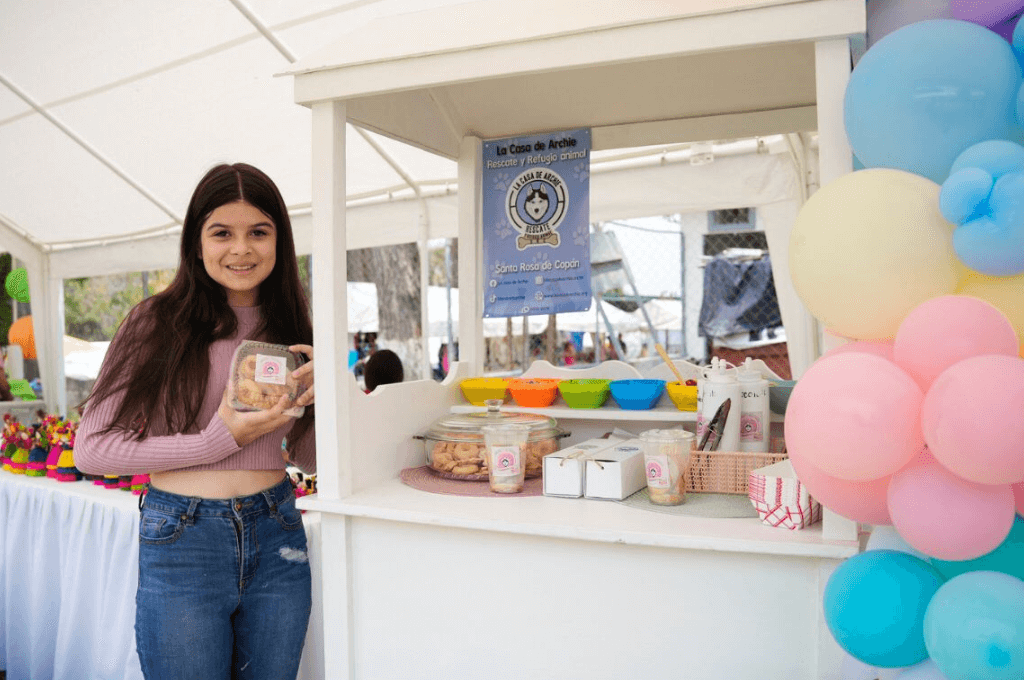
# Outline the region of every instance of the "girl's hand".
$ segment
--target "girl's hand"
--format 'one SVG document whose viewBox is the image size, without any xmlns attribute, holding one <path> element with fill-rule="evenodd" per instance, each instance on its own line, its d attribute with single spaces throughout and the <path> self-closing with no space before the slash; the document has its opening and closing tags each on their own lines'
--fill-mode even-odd
<svg viewBox="0 0 1024 680">
<path fill-rule="evenodd" d="M 225 389 L 218 412 L 238 446 L 244 446 L 258 438 L 283 426 L 290 421 L 294 421 L 293 417 L 283 413 L 286 408 L 290 408 L 287 395 L 282 395 L 273 408 L 264 411 L 246 412 L 239 412 L 230 405 L 231 399 L 230 389 Z"/>
<path fill-rule="evenodd" d="M 313 348 L 311 345 L 299 344 L 288 346 L 289 352 L 302 353 L 309 357 L 309 361 L 297 369 L 292 373 L 292 377 L 298 381 L 300 385 L 304 385 L 306 389 L 295 401 L 295 406 L 307 406 L 313 404 L 315 400 L 313 358 Z"/>
</svg>

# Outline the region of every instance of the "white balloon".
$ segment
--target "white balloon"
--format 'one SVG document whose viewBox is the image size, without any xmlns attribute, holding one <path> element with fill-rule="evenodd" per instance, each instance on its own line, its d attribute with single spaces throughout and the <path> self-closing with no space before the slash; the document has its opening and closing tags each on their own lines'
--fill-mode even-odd
<svg viewBox="0 0 1024 680">
<path fill-rule="evenodd" d="M 905 669 L 898 669 L 878 668 L 867 664 L 846 653 L 844 657 L 841 669 L 840 680 L 896 680 L 898 676 Z M 926 680 L 925 678 L 914 680 Z"/>
<path fill-rule="evenodd" d="M 898 533 L 893 526 L 880 525 L 873 528 L 866 544 L 866 551 L 887 549 L 894 550 L 912 555 L 927 562 L 930 559 L 924 554 L 910 546 Z"/>
<path fill-rule="evenodd" d="M 947 676 L 942 673 L 931 659 L 929 659 L 921 663 L 903 670 L 900 675 L 897 676 L 898 680 L 948 680 Z"/>
</svg>

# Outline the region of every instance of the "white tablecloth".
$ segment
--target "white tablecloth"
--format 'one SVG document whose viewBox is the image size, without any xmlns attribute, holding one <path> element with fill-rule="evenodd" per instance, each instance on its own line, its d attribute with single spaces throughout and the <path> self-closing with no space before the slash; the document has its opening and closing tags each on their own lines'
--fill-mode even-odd
<svg viewBox="0 0 1024 680">
<path fill-rule="evenodd" d="M 52 680 L 142 680 L 135 643 L 134 626 L 138 560 L 138 497 L 124 491 L 105 489 L 88 482 L 60 483 L 48 478 L 32 478 L 0 471 L 0 584 L 0 666 L 10 679 Z M 300 668 L 300 679 L 311 680 L 319 675 L 316 669 L 322 656 L 314 617 Z M 314 513 L 305 514 L 311 560 L 318 551 L 317 519 Z M 319 584 L 314 582 L 314 614 L 319 615 Z"/>
</svg>

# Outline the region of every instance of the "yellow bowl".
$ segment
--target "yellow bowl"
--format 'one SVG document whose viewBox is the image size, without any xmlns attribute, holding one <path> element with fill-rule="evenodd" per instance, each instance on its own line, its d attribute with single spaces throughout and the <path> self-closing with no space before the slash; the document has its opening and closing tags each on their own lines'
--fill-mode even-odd
<svg viewBox="0 0 1024 680">
<path fill-rule="evenodd" d="M 667 383 L 666 387 L 666 391 L 678 410 L 683 411 L 689 411 L 693 412 L 697 410 L 697 386 L 689 386 L 676 381 Z"/>
<path fill-rule="evenodd" d="M 508 384 L 507 380 L 500 378 L 471 378 L 461 381 L 460 386 L 465 397 L 471 404 L 478 406 L 484 406 L 487 400 L 500 399 L 504 401 Z"/>
</svg>

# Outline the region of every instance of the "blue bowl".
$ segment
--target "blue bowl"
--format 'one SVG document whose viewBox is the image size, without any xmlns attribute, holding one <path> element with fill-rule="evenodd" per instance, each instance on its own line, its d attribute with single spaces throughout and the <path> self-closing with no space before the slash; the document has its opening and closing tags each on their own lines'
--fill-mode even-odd
<svg viewBox="0 0 1024 680">
<path fill-rule="evenodd" d="M 664 392 L 667 381 L 655 379 L 628 379 L 626 380 L 615 380 L 610 383 L 611 395 L 619 406 L 625 410 L 647 410 L 655 407 Z"/>
</svg>

